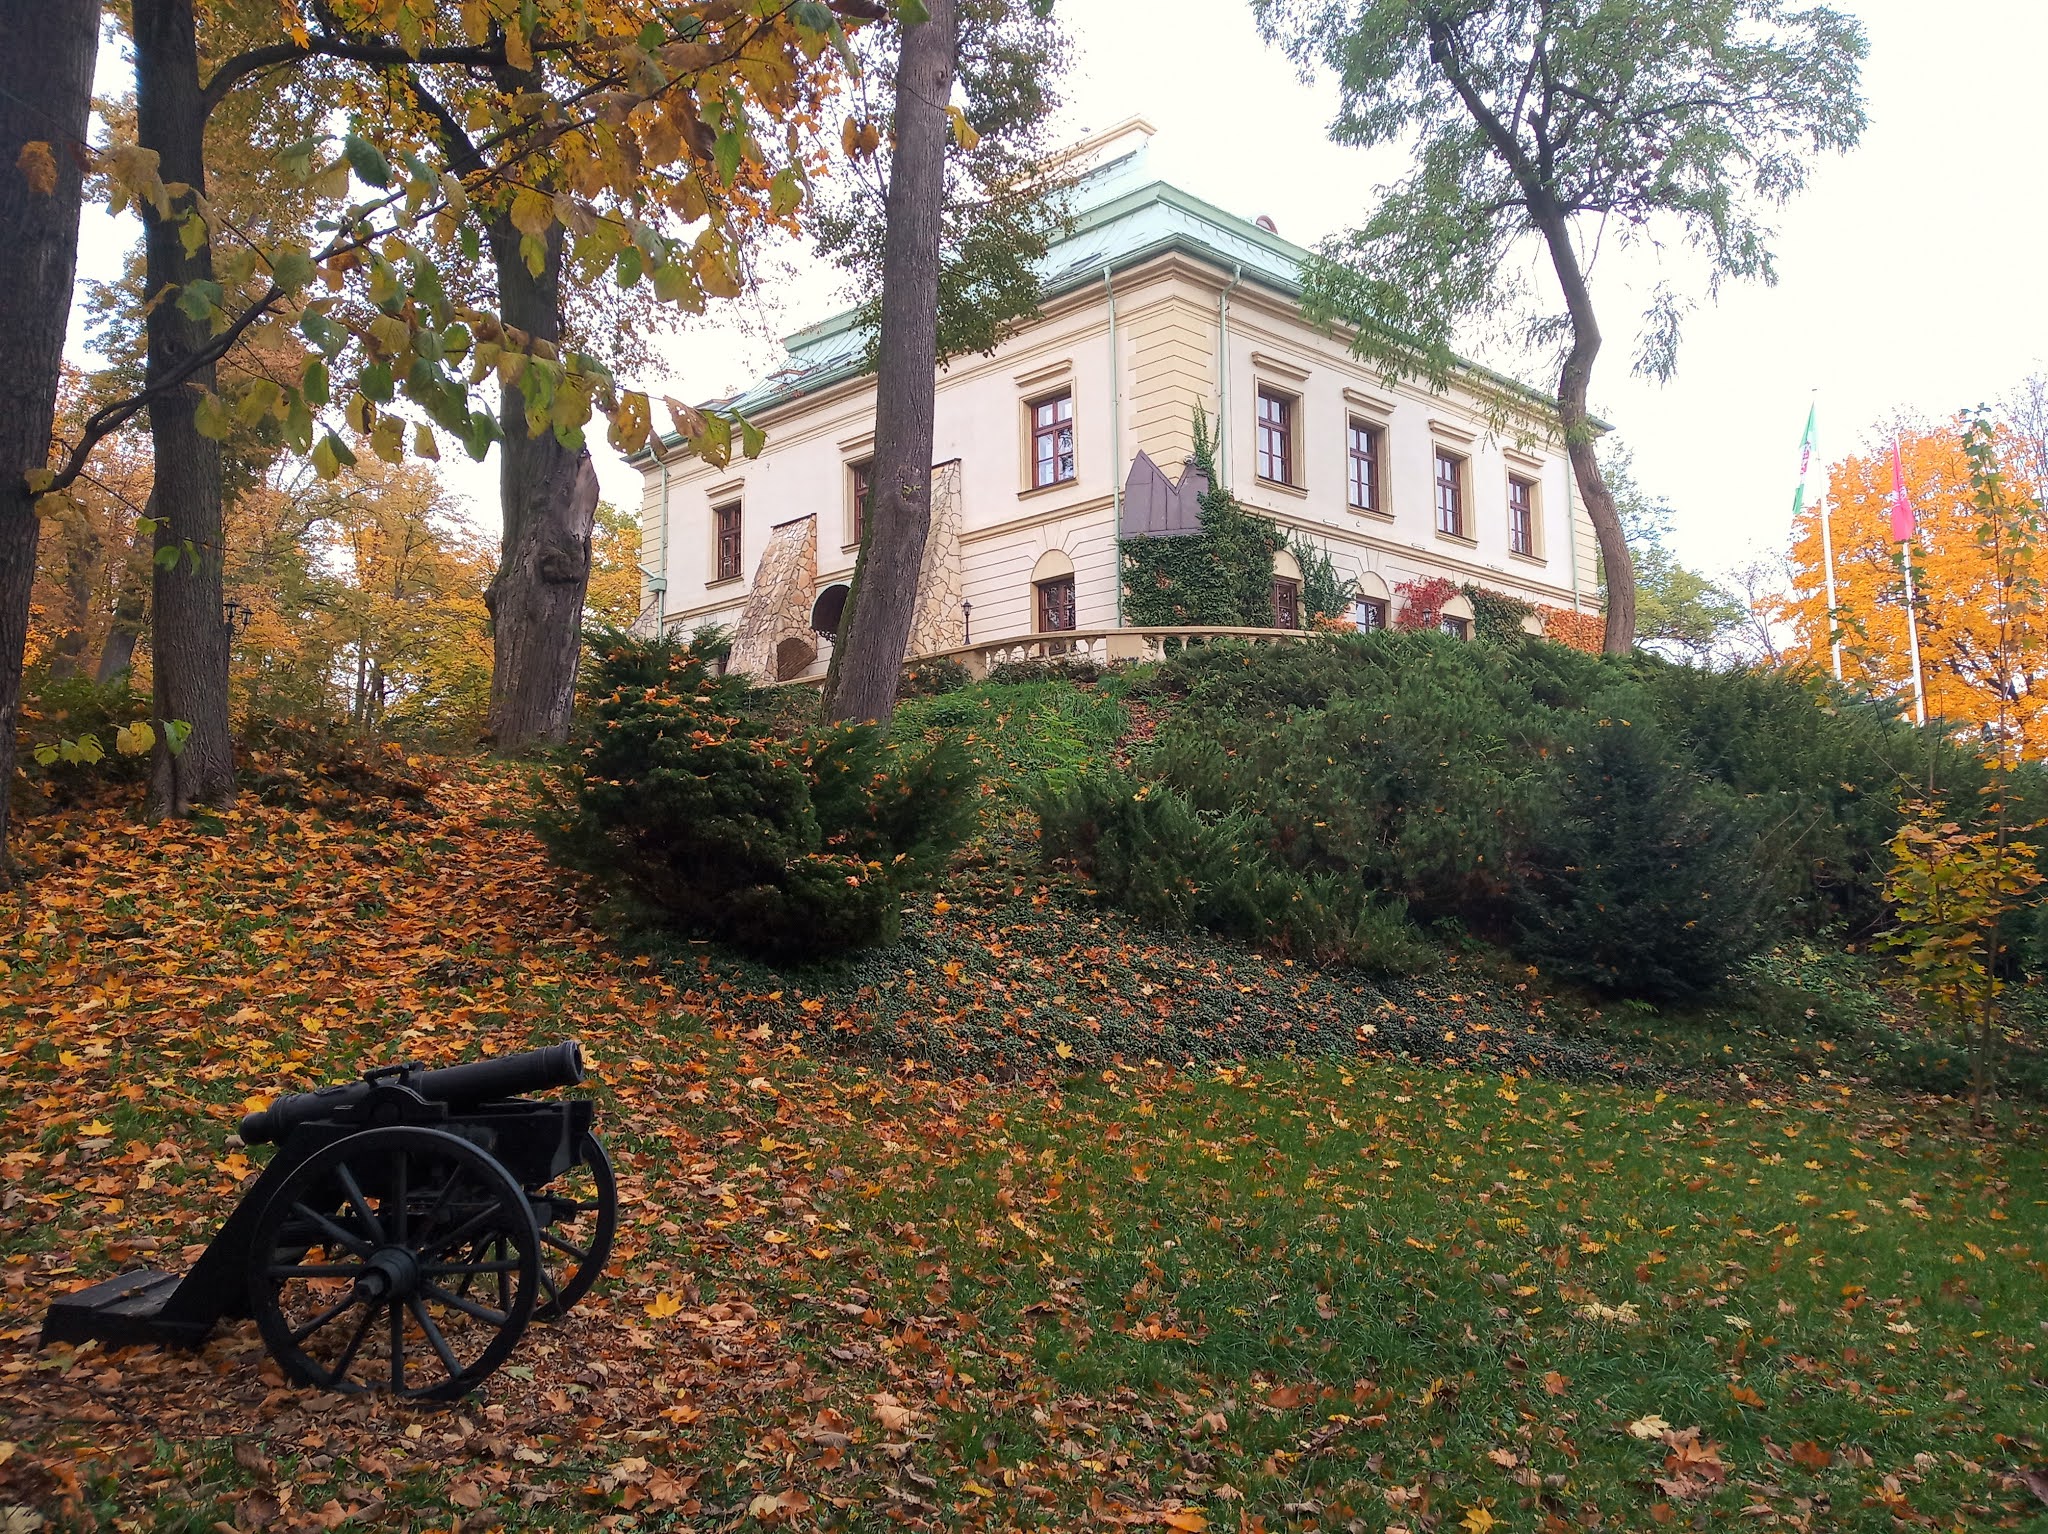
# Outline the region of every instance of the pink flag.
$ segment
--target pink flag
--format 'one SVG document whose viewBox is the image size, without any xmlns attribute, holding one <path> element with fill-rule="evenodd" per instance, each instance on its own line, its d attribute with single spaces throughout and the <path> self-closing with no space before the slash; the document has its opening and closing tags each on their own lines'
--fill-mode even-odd
<svg viewBox="0 0 2048 1534">
<path fill-rule="evenodd" d="M 1914 537 L 1916 530 L 1916 515 L 1904 484 L 1902 462 L 1898 444 L 1895 438 L 1892 455 L 1893 485 L 1891 505 L 1891 535 L 1895 542 L 1908 542 Z"/>
</svg>

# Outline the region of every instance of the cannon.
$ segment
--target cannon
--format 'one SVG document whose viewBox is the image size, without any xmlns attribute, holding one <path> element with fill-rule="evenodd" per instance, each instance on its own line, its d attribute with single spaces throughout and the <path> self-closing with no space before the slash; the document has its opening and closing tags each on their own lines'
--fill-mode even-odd
<svg viewBox="0 0 2048 1534">
<path fill-rule="evenodd" d="M 276 1146 L 272 1157 L 187 1274 L 140 1269 L 55 1300 L 45 1315 L 41 1341 L 200 1346 L 222 1319 L 252 1318 L 281 1371 L 298 1384 L 346 1392 L 381 1391 L 416 1400 L 454 1400 L 471 1390 L 506 1360 L 531 1320 L 560 1320 L 604 1270 L 617 1224 L 617 1188 L 607 1156 L 592 1131 L 595 1104 L 584 1098 L 533 1100 L 524 1095 L 577 1085 L 584 1075 L 579 1046 L 569 1040 L 548 1048 L 437 1070 L 401 1063 L 366 1070 L 360 1080 L 285 1096 L 240 1122 L 245 1144 Z"/>
</svg>

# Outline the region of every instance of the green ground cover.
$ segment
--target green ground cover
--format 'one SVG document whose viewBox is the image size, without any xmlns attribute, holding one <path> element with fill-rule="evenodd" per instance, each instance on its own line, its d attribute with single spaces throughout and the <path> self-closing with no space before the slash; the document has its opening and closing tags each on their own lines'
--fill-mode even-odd
<svg viewBox="0 0 2048 1534">
<path fill-rule="evenodd" d="M 17 910 L 0 986 L 0 1501 L 2 1527 L 247 1528 L 1068 1528 L 1520 1530 L 1702 1526 L 1864 1530 L 2026 1527 L 2042 1506 L 2019 1473 L 2048 1459 L 2047 1144 L 2038 1108 L 2010 1101 L 1980 1136 L 1953 1102 L 1885 1087 L 1923 1045 L 1860 956 L 1787 948 L 1720 1008 L 1673 1015 L 1585 1001 L 1455 941 L 1430 975 L 1372 982 L 1126 921 L 1037 857 L 1026 810 L 1033 779 L 1130 752 L 1154 705 L 1119 678 L 1089 690 L 1036 681 L 918 701 L 909 721 L 962 734 L 991 775 L 985 834 L 906 918 L 904 944 L 839 964 L 777 971 L 704 944 L 605 941 L 524 828 L 532 794 L 516 774 L 456 766 L 429 805 L 351 821 L 253 804 L 228 817 L 146 829 L 102 813 L 64 822 L 51 865 Z M 250 1092 L 337 1077 L 394 1054 L 444 1059 L 580 1035 L 627 1200 L 624 1232 L 608 1279 L 561 1327 L 532 1329 L 510 1367 L 457 1409 L 421 1410 L 286 1391 L 246 1326 L 192 1356 L 35 1346 L 50 1295 L 137 1264 L 187 1261 L 253 1172 L 225 1135 Z"/>
</svg>

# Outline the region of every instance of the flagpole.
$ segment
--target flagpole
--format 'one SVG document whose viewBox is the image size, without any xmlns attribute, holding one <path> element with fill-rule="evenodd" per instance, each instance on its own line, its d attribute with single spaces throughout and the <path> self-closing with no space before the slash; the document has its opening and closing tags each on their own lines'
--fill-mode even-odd
<svg viewBox="0 0 2048 1534">
<path fill-rule="evenodd" d="M 1912 570 L 1912 542 L 1900 544 L 1900 553 L 1903 572 L 1909 637 L 1909 649 L 1915 693 L 1915 723 L 1924 727 L 1927 719 L 1925 691 L 1917 629 L 1917 606 Z"/>
<path fill-rule="evenodd" d="M 1828 502 L 1824 496 L 1816 511 L 1820 524 L 1823 550 L 1826 596 L 1833 676 L 1838 683 L 1843 679 L 1842 647 L 1837 612 L 1838 607 Z"/>
<path fill-rule="evenodd" d="M 1824 501 L 1814 507 L 1821 533 L 1826 604 L 1833 677 L 1839 683 L 1843 678 L 1842 651 L 1830 521 Z M 1817 444 L 1817 386 L 1810 403 L 1808 420 L 1802 437 L 1799 481 L 1794 500 L 1794 520 L 1804 510 Z"/>
</svg>

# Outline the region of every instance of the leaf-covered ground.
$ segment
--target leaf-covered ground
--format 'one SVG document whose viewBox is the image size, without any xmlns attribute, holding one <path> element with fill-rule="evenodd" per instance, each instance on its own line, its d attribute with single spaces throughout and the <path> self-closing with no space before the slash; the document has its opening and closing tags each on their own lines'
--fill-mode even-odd
<svg viewBox="0 0 2048 1534">
<path fill-rule="evenodd" d="M 1039 876 L 1007 821 L 912 922 L 906 946 L 837 971 L 779 977 L 693 945 L 624 956 L 602 942 L 522 827 L 530 795 L 516 775 L 462 770 L 426 808 L 359 824 L 254 804 L 218 820 L 144 828 L 107 814 L 79 818 L 43 844 L 51 866 L 14 911 L 0 982 L 0 1527 L 250 1528 L 1050 1528 L 1521 1530 L 1677 1526 L 1824 1529 L 2023 1527 L 2042 1510 L 2023 1473 L 2048 1459 L 2048 1186 L 2040 1118 L 2015 1109 L 1990 1140 L 1968 1135 L 1954 1109 L 1812 1077 L 1733 1096 L 1677 1096 L 1594 1044 L 1557 1038 L 1540 995 L 1471 962 L 1407 988 L 1357 986 L 1202 941 L 1175 944 L 1131 930 Z M 412 1409 L 286 1390 L 246 1325 L 195 1355 L 36 1347 L 49 1298 L 125 1267 L 189 1261 L 255 1170 L 225 1139 L 246 1097 L 394 1058 L 451 1059 L 568 1035 L 584 1040 L 627 1207 L 610 1276 L 563 1325 L 531 1329 L 510 1367 L 457 1409 Z M 1076 760 L 1104 746 L 1100 721 L 1074 720 Z"/>
</svg>

